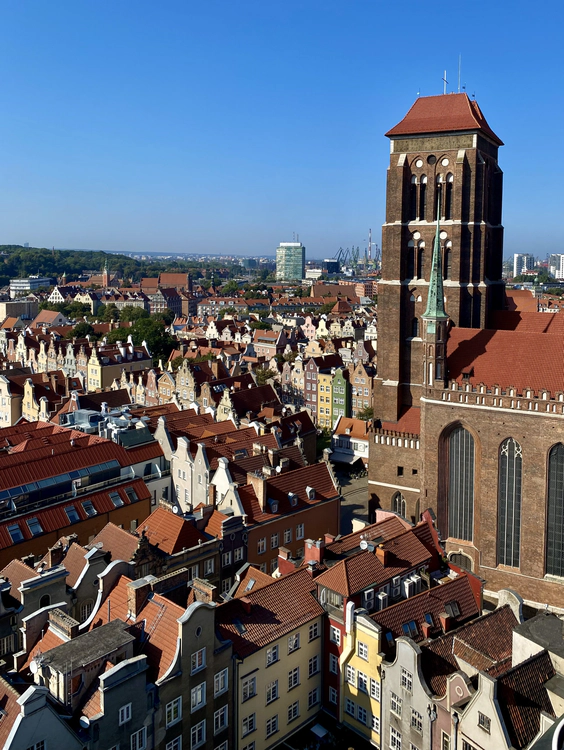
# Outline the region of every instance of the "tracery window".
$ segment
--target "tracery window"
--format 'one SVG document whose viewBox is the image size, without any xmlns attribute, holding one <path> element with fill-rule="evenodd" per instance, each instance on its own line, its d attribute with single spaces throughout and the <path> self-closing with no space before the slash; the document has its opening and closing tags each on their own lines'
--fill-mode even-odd
<svg viewBox="0 0 564 750">
<path fill-rule="evenodd" d="M 392 507 L 394 512 L 401 516 L 405 518 L 406 514 L 406 500 L 401 492 L 396 492 L 392 499 Z"/>
<path fill-rule="evenodd" d="M 546 573 L 550 575 L 564 576 L 564 445 L 560 443 L 552 448 L 549 454 L 548 477 L 547 537 L 546 546 Z"/>
<path fill-rule="evenodd" d="M 467 430 L 460 426 L 452 431 L 448 439 L 449 443 L 448 512 L 449 537 L 471 541 L 473 536 L 474 482 L 475 446 L 473 437 Z"/>
<path fill-rule="evenodd" d="M 521 520 L 522 464 L 522 447 L 512 438 L 508 438 L 501 445 L 499 460 L 498 519 L 498 564 L 519 567 L 519 561 Z"/>
</svg>

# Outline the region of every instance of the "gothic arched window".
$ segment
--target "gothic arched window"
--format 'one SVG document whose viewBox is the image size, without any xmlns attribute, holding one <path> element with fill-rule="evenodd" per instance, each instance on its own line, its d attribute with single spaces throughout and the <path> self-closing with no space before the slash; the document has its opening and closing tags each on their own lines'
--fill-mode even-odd
<svg viewBox="0 0 564 750">
<path fill-rule="evenodd" d="M 409 219 L 411 221 L 417 220 L 417 178 L 414 174 L 411 178 L 410 191 Z"/>
<path fill-rule="evenodd" d="M 453 178 L 454 180 L 452 173 L 448 173 L 446 178 L 445 193 L 444 212 L 445 220 L 452 220 L 452 206 Z"/>
<path fill-rule="evenodd" d="M 419 320 L 416 316 L 412 321 L 412 337 L 417 338 L 419 335 Z"/>
<path fill-rule="evenodd" d="M 397 492 L 392 499 L 392 507 L 394 512 L 401 516 L 405 518 L 406 512 L 406 501 L 404 497 L 401 492 Z"/>
<path fill-rule="evenodd" d="M 448 439 L 449 462 L 448 495 L 448 524 L 450 537 L 471 541 L 473 536 L 474 488 L 474 460 L 475 448 L 473 436 L 463 427 L 458 426 L 452 431 Z"/>
<path fill-rule="evenodd" d="M 414 276 L 415 270 L 415 256 L 414 241 L 410 240 L 408 243 L 407 252 L 407 257 L 406 278 L 411 280 Z"/>
<path fill-rule="evenodd" d="M 417 265 L 417 279 L 423 279 L 425 274 L 424 251 L 425 246 L 424 242 L 421 242 L 418 248 Z"/>
<path fill-rule="evenodd" d="M 443 266 L 444 278 L 446 280 L 450 280 L 452 273 L 452 242 L 448 241 L 445 246 L 444 255 L 444 262 Z"/>
<path fill-rule="evenodd" d="M 550 575 L 564 576 L 564 445 L 560 443 L 552 448 L 549 454 L 548 477 L 547 537 L 546 544 L 546 573 Z"/>
<path fill-rule="evenodd" d="M 435 197 L 433 209 L 433 220 L 435 221 L 442 216 L 442 189 L 443 185 L 442 180 L 442 175 L 437 175 L 436 180 L 436 184 Z"/>
<path fill-rule="evenodd" d="M 426 208 L 426 200 L 427 180 L 427 176 L 423 175 L 420 182 L 419 197 L 419 220 L 425 220 Z"/>
<path fill-rule="evenodd" d="M 515 567 L 519 567 L 520 553 L 521 505 L 522 473 L 522 448 L 513 438 L 508 438 L 502 443 L 499 458 L 498 518 L 498 564 Z"/>
</svg>

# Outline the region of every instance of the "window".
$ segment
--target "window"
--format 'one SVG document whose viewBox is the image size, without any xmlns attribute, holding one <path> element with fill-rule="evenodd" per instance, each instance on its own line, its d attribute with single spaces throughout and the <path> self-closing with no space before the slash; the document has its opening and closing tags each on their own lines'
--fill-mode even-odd
<svg viewBox="0 0 564 750">
<path fill-rule="evenodd" d="M 313 640 L 317 639 L 319 636 L 319 622 L 314 622 L 316 623 L 312 623 L 309 627 L 309 635 L 308 639 L 310 642 Z"/>
<path fill-rule="evenodd" d="M 188 568 L 188 574 L 189 580 L 193 580 L 199 576 L 199 564 L 195 564 L 189 567 Z"/>
<path fill-rule="evenodd" d="M 33 536 L 39 535 L 43 533 L 43 530 L 37 518 L 34 517 L 27 520 L 27 524 L 30 531 Z"/>
<path fill-rule="evenodd" d="M 242 701 L 248 700 L 256 695 L 256 677 L 250 677 L 243 680 L 241 689 Z"/>
<path fill-rule="evenodd" d="M 227 691 L 228 687 L 228 669 L 225 669 L 215 674 L 214 679 L 214 696 L 218 696 Z"/>
<path fill-rule="evenodd" d="M 146 727 L 143 727 L 131 735 L 130 742 L 130 746 L 131 750 L 145 750 L 146 746 L 146 741 L 147 731 Z"/>
<path fill-rule="evenodd" d="M 329 702 L 333 704 L 337 704 L 338 700 L 338 693 L 336 689 L 330 686 L 329 691 Z"/>
<path fill-rule="evenodd" d="M 109 496 L 115 508 L 120 507 L 124 505 L 124 502 L 118 492 L 111 492 L 110 491 Z"/>
<path fill-rule="evenodd" d="M 92 612 L 93 606 L 93 600 L 89 600 L 82 603 L 80 609 L 80 622 L 83 623 L 89 618 Z"/>
<path fill-rule="evenodd" d="M 310 709 L 319 703 L 319 688 L 314 689 L 308 693 L 308 709 Z"/>
<path fill-rule="evenodd" d="M 191 746 L 192 750 L 199 747 L 205 743 L 206 739 L 206 724 L 205 719 L 191 728 Z"/>
<path fill-rule="evenodd" d="M 333 654 L 329 654 L 329 670 L 331 673 L 338 674 L 339 670 L 339 662 L 338 657 Z"/>
<path fill-rule="evenodd" d="M 356 713 L 356 705 L 352 700 L 347 698 L 345 702 L 345 713 L 346 713 L 354 717 L 355 717 Z"/>
<path fill-rule="evenodd" d="M 417 732 L 422 733 L 423 727 L 423 717 L 419 712 L 412 708 L 411 711 L 411 725 Z"/>
<path fill-rule="evenodd" d="M 221 585 L 222 594 L 224 594 L 228 592 L 231 587 L 231 577 L 227 577 L 222 580 Z"/>
<path fill-rule="evenodd" d="M 182 702 L 181 697 L 177 697 L 177 698 L 170 702 L 166 706 L 166 728 L 180 721 L 182 714 Z"/>
<path fill-rule="evenodd" d="M 295 701 L 295 702 L 291 704 L 288 708 L 288 712 L 287 717 L 288 715 L 287 724 L 299 717 L 299 701 Z"/>
<path fill-rule="evenodd" d="M 266 538 L 262 538 L 258 540 L 257 545 L 257 553 L 260 554 L 264 554 L 266 551 Z"/>
<path fill-rule="evenodd" d="M 371 718 L 371 727 L 373 731 L 379 734 L 380 732 L 380 718 L 373 714 Z"/>
<path fill-rule="evenodd" d="M 292 529 L 290 528 L 285 530 L 284 531 L 284 543 L 287 544 L 292 542 Z"/>
<path fill-rule="evenodd" d="M 330 641 L 338 645 L 340 645 L 341 639 L 341 634 L 339 629 L 334 626 L 330 626 L 330 633 L 329 637 Z"/>
<path fill-rule="evenodd" d="M 191 675 L 206 667 L 206 652 L 205 648 L 203 648 L 191 654 Z"/>
<path fill-rule="evenodd" d="M 245 736 L 252 732 L 256 730 L 256 714 L 254 713 L 248 716 L 243 718 L 242 723 L 242 735 Z"/>
<path fill-rule="evenodd" d="M 351 685 L 356 687 L 356 671 L 354 667 L 350 665 L 346 665 L 345 681 Z"/>
<path fill-rule="evenodd" d="M 468 742 L 464 740 L 462 742 L 462 750 L 478 750 L 473 745 Z"/>
<path fill-rule="evenodd" d="M 23 540 L 24 538 L 23 534 L 18 524 L 16 523 L 7 527 L 13 543 L 17 543 Z"/>
<path fill-rule="evenodd" d="M 368 687 L 369 683 L 367 675 L 359 671 L 358 670 L 357 685 L 360 692 L 368 693 Z"/>
<path fill-rule="evenodd" d="M 227 551 L 229 552 L 224 552 L 222 555 L 222 566 L 225 567 L 230 565 L 231 563 L 231 551 Z"/>
<path fill-rule="evenodd" d="M 402 517 L 406 518 L 406 502 L 405 498 L 401 492 L 394 493 L 392 500 L 392 506 L 395 513 Z"/>
<path fill-rule="evenodd" d="M 365 725 L 367 725 L 368 717 L 367 711 L 364 707 L 358 706 L 357 711 L 357 720 L 361 723 Z"/>
<path fill-rule="evenodd" d="M 410 692 L 412 692 L 412 685 L 413 677 L 411 673 L 406 669 L 402 668 L 400 677 L 401 687 Z"/>
<path fill-rule="evenodd" d="M 226 728 L 228 724 L 228 706 L 226 705 L 214 712 L 214 735 Z"/>
<path fill-rule="evenodd" d="M 450 750 L 450 737 L 447 733 L 443 732 L 442 731 L 441 740 L 441 750 Z"/>
<path fill-rule="evenodd" d="M 459 426 L 452 431 L 448 440 L 449 457 L 448 461 L 449 471 L 448 494 L 448 532 L 450 537 L 471 541 L 473 537 L 474 483 L 474 440 L 471 434 L 465 429 Z"/>
<path fill-rule="evenodd" d="M 296 540 L 300 540 L 304 538 L 304 533 L 305 533 L 304 529 L 304 525 L 303 523 L 296 525 Z"/>
<path fill-rule="evenodd" d="M 415 744 L 410 742 L 410 750 L 419 750 L 419 749 Z"/>
<path fill-rule="evenodd" d="M 271 549 L 277 549 L 279 546 L 279 535 L 280 534 L 276 533 L 271 535 Z"/>
<path fill-rule="evenodd" d="M 521 499 L 522 471 L 522 448 L 513 438 L 508 438 L 501 445 L 499 460 L 498 515 L 498 564 L 515 567 L 519 567 L 520 555 Z"/>
<path fill-rule="evenodd" d="M 319 665 L 319 656 L 315 655 L 309 659 L 308 668 L 308 677 L 311 677 L 320 672 Z"/>
<path fill-rule="evenodd" d="M 202 682 L 191 690 L 191 710 L 192 712 L 200 708 L 205 705 L 206 701 L 206 683 Z"/>
<path fill-rule="evenodd" d="M 89 499 L 86 501 L 82 502 L 82 506 L 86 514 L 90 517 L 97 515 L 97 512 L 92 503 Z"/>
<path fill-rule="evenodd" d="M 131 720 L 132 710 L 132 705 L 133 704 L 129 703 L 121 707 L 120 707 L 118 715 L 118 722 L 120 726 Z"/>
<path fill-rule="evenodd" d="M 266 738 L 270 737 L 278 731 L 278 715 L 275 715 L 267 720 L 266 725 Z"/>
<path fill-rule="evenodd" d="M 391 692 L 390 706 L 390 710 L 398 716 L 402 716 L 402 699 L 398 696 L 395 693 Z"/>
<path fill-rule="evenodd" d="M 278 661 L 279 657 L 279 653 L 278 644 L 267 649 L 266 654 L 266 665 L 267 667 L 273 664 Z"/>
<path fill-rule="evenodd" d="M 296 667 L 288 672 L 288 690 L 292 689 L 300 684 L 299 667 Z"/>
<path fill-rule="evenodd" d="M 370 680 L 370 696 L 375 700 L 380 701 L 380 682 L 372 678 Z"/>
<path fill-rule="evenodd" d="M 368 660 L 368 645 L 359 641 L 357 644 L 357 655 L 361 658 L 365 660 Z"/>
<path fill-rule="evenodd" d="M 65 507 L 65 512 L 67 516 L 70 523 L 74 523 L 79 521 L 80 519 L 78 512 L 74 506 Z"/>
<path fill-rule="evenodd" d="M 487 716 L 480 712 L 478 712 L 478 726 L 489 734 L 491 731 L 491 719 Z"/>
<path fill-rule="evenodd" d="M 277 699 L 278 699 L 279 695 L 278 690 L 278 680 L 274 680 L 266 686 L 266 703 L 268 704 L 272 702 Z"/>
<path fill-rule="evenodd" d="M 255 750 L 255 742 L 250 742 L 252 743 L 249 743 L 242 748 L 242 750 Z"/>
<path fill-rule="evenodd" d="M 165 747 L 165 750 L 181 750 L 182 746 L 182 736 L 180 736 L 167 743 Z M 114 750 L 113 747 L 112 750 Z"/>
<path fill-rule="evenodd" d="M 402 746 L 402 738 L 401 733 L 397 731 L 394 727 L 390 727 L 390 750 L 401 750 Z"/>
<path fill-rule="evenodd" d="M 204 566 L 204 574 L 205 576 L 212 575 L 214 572 L 214 560 L 215 559 L 212 558 L 205 560 L 203 564 Z"/>
<path fill-rule="evenodd" d="M 288 652 L 289 654 L 296 650 L 300 648 L 300 633 L 289 635 L 288 640 Z"/>
<path fill-rule="evenodd" d="M 234 550 L 234 560 L 235 562 L 239 562 L 243 560 L 244 556 L 244 549 L 243 547 L 239 547 Z"/>
</svg>

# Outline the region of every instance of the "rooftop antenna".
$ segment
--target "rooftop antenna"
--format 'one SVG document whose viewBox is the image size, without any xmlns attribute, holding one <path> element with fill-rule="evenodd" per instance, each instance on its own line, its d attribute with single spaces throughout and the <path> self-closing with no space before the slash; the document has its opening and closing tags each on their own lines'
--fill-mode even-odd
<svg viewBox="0 0 564 750">
<path fill-rule="evenodd" d="M 292 237 L 293 241 L 295 241 L 295 233 L 294 231 Z"/>
<path fill-rule="evenodd" d="M 448 85 L 447 76 L 447 72 L 445 69 L 444 73 L 443 82 L 443 94 L 446 94 L 447 92 L 447 83 Z"/>
<path fill-rule="evenodd" d="M 460 93 L 461 89 L 461 56 L 459 53 L 458 72 L 458 93 Z"/>
<path fill-rule="evenodd" d="M 369 230 L 369 238 L 368 253 L 368 257 L 370 264 L 372 260 L 372 246 L 371 231 L 371 227 Z"/>
</svg>

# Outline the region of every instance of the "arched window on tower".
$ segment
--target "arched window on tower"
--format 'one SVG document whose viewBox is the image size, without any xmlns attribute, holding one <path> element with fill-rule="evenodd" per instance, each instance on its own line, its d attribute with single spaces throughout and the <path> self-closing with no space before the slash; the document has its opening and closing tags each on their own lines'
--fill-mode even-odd
<svg viewBox="0 0 564 750">
<path fill-rule="evenodd" d="M 448 521 L 449 537 L 464 540 L 472 541 L 473 533 L 474 491 L 474 460 L 475 448 L 473 436 L 464 427 L 459 426 L 452 431 L 448 439 Z"/>
<path fill-rule="evenodd" d="M 454 178 L 452 173 L 448 173 L 446 178 L 445 191 L 444 214 L 445 220 L 451 220 L 452 218 L 453 187 L 453 182 Z"/>
<path fill-rule="evenodd" d="M 410 193 L 409 216 L 409 221 L 415 221 L 417 218 L 417 178 L 414 174 L 411 178 Z"/>
<path fill-rule="evenodd" d="M 519 567 L 520 557 L 521 503 L 522 471 L 522 448 L 513 438 L 508 438 L 501 445 L 499 460 L 498 519 L 498 564 L 515 567 Z"/>
<path fill-rule="evenodd" d="M 392 499 L 392 507 L 393 511 L 399 515 L 404 518 L 406 517 L 406 501 L 404 497 L 401 492 L 397 492 Z"/>
<path fill-rule="evenodd" d="M 450 240 L 445 243 L 443 270 L 443 276 L 445 280 L 450 280 L 452 277 L 452 243 Z"/>
<path fill-rule="evenodd" d="M 425 274 L 424 254 L 425 242 L 420 242 L 418 247 L 417 264 L 417 279 L 423 279 Z"/>
<path fill-rule="evenodd" d="M 435 198 L 433 208 L 433 221 L 435 221 L 442 216 L 442 186 L 443 188 L 442 179 L 442 175 L 437 175 L 436 180 L 436 185 Z"/>
<path fill-rule="evenodd" d="M 552 448 L 549 454 L 548 479 L 547 535 L 546 544 L 546 574 L 564 577 L 564 445 L 560 443 Z"/>
<path fill-rule="evenodd" d="M 427 178 L 424 174 L 420 179 L 419 198 L 419 220 L 425 220 L 426 216 L 426 198 L 427 182 Z"/>
<path fill-rule="evenodd" d="M 414 240 L 409 240 L 407 249 L 406 268 L 406 278 L 411 280 L 414 276 L 415 270 L 415 255 Z"/>
</svg>

